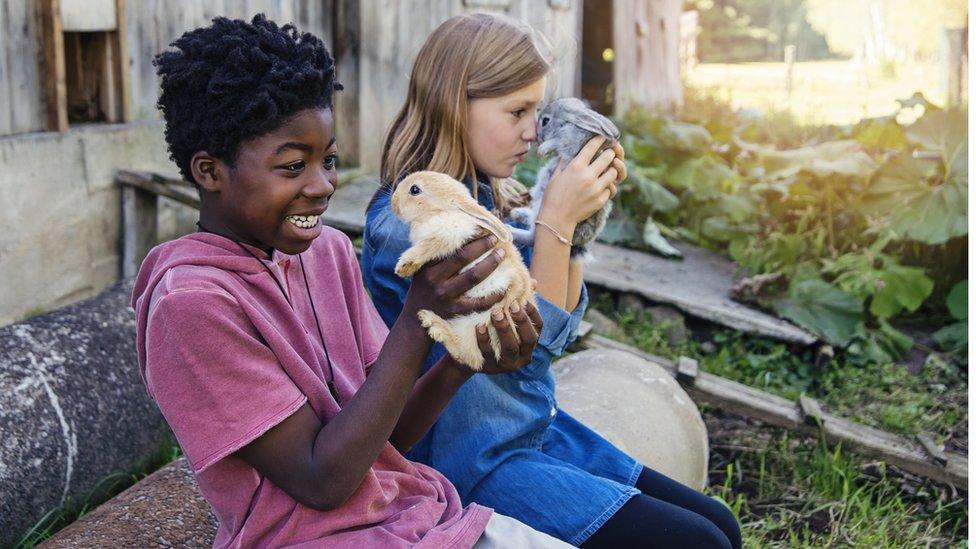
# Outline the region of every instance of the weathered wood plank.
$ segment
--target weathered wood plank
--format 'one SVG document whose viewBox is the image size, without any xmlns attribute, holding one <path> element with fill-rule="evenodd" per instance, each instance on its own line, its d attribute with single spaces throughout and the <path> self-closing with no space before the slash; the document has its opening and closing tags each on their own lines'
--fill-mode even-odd
<svg viewBox="0 0 976 549">
<path fill-rule="evenodd" d="M 67 91 L 65 57 L 65 48 L 60 16 L 60 0 L 41 0 L 39 5 L 42 30 L 43 66 L 43 99 L 46 116 L 46 129 L 50 131 L 64 131 L 68 129 L 67 106 Z M 17 74 L 11 74 L 11 80 L 18 78 Z"/>
<path fill-rule="evenodd" d="M 586 281 L 619 291 L 636 293 L 652 301 L 672 305 L 691 315 L 727 326 L 744 332 L 807 345 L 817 342 L 815 336 L 783 320 L 731 300 L 729 296 L 736 269 L 735 264 L 718 254 L 689 244 L 677 243 L 676 246 L 685 257 L 681 260 L 670 260 L 642 252 L 596 243 L 591 249 L 596 260 L 586 268 Z"/>
<path fill-rule="evenodd" d="M 684 385 L 690 396 L 698 402 L 715 406 L 723 410 L 810 435 L 817 435 L 821 430 L 828 441 L 838 443 L 867 457 L 877 458 L 911 473 L 964 489 L 968 489 L 968 476 L 967 457 L 944 452 L 946 465 L 942 466 L 939 459 L 934 459 L 922 444 L 902 436 L 890 433 L 826 413 L 820 412 L 820 426 L 806 424 L 797 404 L 788 400 L 709 373 L 699 372 L 694 385 Z M 612 348 L 630 352 L 659 365 L 677 377 L 678 368 L 672 361 L 646 353 L 622 343 L 591 333 L 580 345 L 585 348 Z"/>
<path fill-rule="evenodd" d="M 6 4 L 9 0 L 0 0 L 0 135 L 7 135 L 12 133 L 11 126 L 11 122 L 12 112 L 15 107 L 11 101 L 10 76 L 9 67 L 7 59 L 9 54 L 7 45 L 8 23 L 7 8 Z"/>
<path fill-rule="evenodd" d="M 2 47 L 6 50 L 7 78 L 4 84 L 9 86 L 10 124 L 10 133 L 18 133 L 44 130 L 46 123 L 43 109 L 42 94 L 41 65 L 38 63 L 41 31 L 36 2 L 29 0 L 6 0 L 6 25 L 5 40 Z"/>
</svg>

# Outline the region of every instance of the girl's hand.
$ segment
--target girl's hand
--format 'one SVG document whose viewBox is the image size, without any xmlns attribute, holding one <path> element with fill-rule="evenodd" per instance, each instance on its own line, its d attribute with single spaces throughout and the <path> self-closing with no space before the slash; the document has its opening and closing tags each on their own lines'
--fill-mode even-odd
<svg viewBox="0 0 976 549">
<path fill-rule="evenodd" d="M 468 242 L 451 256 L 425 265 L 414 274 L 404 304 L 404 310 L 415 312 L 424 309 L 430 310 L 442 318 L 446 319 L 474 312 L 485 311 L 505 297 L 501 293 L 479 298 L 464 297 L 465 293 L 488 277 L 497 267 L 504 256 L 500 247 L 466 271 L 459 271 L 484 254 L 492 250 L 497 241 L 496 237 L 489 235 Z"/>
<path fill-rule="evenodd" d="M 528 302 L 516 309 L 512 309 L 512 317 L 515 322 L 514 331 L 500 311 L 495 311 L 491 319 L 492 324 L 498 334 L 501 352 L 497 360 L 491 346 L 487 328 L 484 324 L 477 327 L 477 338 L 479 346 L 485 361 L 481 372 L 487 374 L 496 374 L 517 371 L 531 362 L 533 351 L 537 343 L 543 324 L 541 316 L 532 302 Z"/>
<path fill-rule="evenodd" d="M 602 208 L 605 204 L 616 192 L 616 183 L 620 174 L 622 164 L 619 160 L 617 148 L 608 149 L 590 162 L 596 152 L 607 138 L 595 137 L 588 142 L 574 159 L 564 166 L 560 166 L 553 175 L 546 189 L 539 215 L 540 220 L 561 229 L 570 229 L 567 234 L 572 234 L 576 224 L 589 217 Z"/>
</svg>

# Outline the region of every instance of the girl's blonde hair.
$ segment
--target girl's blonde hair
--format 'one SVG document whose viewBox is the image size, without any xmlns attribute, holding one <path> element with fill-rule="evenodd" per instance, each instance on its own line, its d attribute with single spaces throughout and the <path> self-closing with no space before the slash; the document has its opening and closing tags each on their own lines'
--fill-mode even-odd
<svg viewBox="0 0 976 549">
<path fill-rule="evenodd" d="M 552 63 L 542 49 L 547 42 L 526 24 L 501 15 L 478 13 L 455 16 L 442 23 L 425 41 L 413 65 L 406 100 L 394 121 L 384 143 L 381 174 L 385 186 L 393 186 L 406 175 L 415 171 L 430 170 L 444 173 L 459 180 L 470 178 L 473 194 L 477 192 L 476 174 L 466 139 L 468 100 L 503 96 L 531 84 L 549 73 Z M 506 204 L 519 198 L 524 190 L 512 189 L 511 180 L 503 182 L 492 181 L 497 209 L 507 210 Z"/>
</svg>

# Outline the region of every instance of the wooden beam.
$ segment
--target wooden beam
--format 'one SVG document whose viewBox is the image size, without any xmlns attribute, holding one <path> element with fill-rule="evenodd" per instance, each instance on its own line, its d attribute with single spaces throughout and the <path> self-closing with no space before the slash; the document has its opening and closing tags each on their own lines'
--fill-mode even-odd
<svg viewBox="0 0 976 549">
<path fill-rule="evenodd" d="M 46 126 L 49 131 L 64 131 L 68 129 L 65 65 L 63 35 L 61 20 L 60 0 L 39 0 L 39 5 L 41 20 L 41 33 L 43 67 L 40 72 L 42 81 L 41 86 L 44 91 Z"/>
<path fill-rule="evenodd" d="M 132 111 L 130 91 L 129 60 L 127 42 L 126 9 L 126 0 L 115 0 L 117 24 L 116 29 L 110 36 L 112 52 L 114 79 L 114 91 L 116 110 L 113 115 L 117 122 L 124 123 L 132 121 Z"/>
<path fill-rule="evenodd" d="M 116 173 L 115 179 L 116 183 L 126 187 L 136 188 L 154 195 L 164 196 L 178 202 L 196 209 L 200 210 L 200 201 L 199 197 L 186 191 L 181 188 L 174 188 L 166 183 L 155 180 L 148 175 L 143 173 L 123 170 Z"/>
</svg>

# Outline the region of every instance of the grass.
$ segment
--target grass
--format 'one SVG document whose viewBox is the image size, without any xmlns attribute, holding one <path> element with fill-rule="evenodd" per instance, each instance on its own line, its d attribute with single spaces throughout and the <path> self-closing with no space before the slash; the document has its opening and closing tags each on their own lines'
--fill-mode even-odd
<svg viewBox="0 0 976 549">
<path fill-rule="evenodd" d="M 173 440 L 166 440 L 160 446 L 159 450 L 141 463 L 130 473 L 119 472 L 105 477 L 89 490 L 85 496 L 67 504 L 50 510 L 27 531 L 15 547 L 19 549 L 32 549 L 52 536 L 58 531 L 79 519 L 98 506 L 177 458 L 181 455 L 181 450 Z"/>
<path fill-rule="evenodd" d="M 761 424 L 705 407 L 711 447 L 710 492 L 727 503 L 741 519 L 746 547 L 934 547 L 965 546 L 968 496 L 848 452 L 818 440 Z M 942 440 L 966 432 L 968 378 L 959 366 L 931 358 L 918 375 L 897 364 L 853 365 L 840 355 L 817 366 L 811 352 L 794 353 L 786 344 L 722 329 L 712 333 L 709 343 L 690 340 L 678 345 L 668 344 L 667 323 L 655 324 L 645 312 L 620 312 L 607 294 L 599 295 L 590 305 L 619 323 L 620 330 L 608 335 L 652 354 L 674 359 L 682 355 L 697 358 L 702 369 L 791 399 L 805 393 L 816 397 L 827 410 L 858 421 L 905 434 L 928 430 Z"/>
<path fill-rule="evenodd" d="M 796 62 L 793 69 L 792 93 L 787 94 L 786 63 L 699 64 L 686 75 L 685 86 L 702 91 L 737 108 L 749 107 L 768 112 L 789 112 L 802 123 L 807 125 L 852 124 L 862 119 L 889 115 L 897 110 L 896 100 L 908 97 L 920 89 L 930 101 L 941 104 L 935 64 L 892 66 L 879 69 L 865 69 L 850 61 Z"/>
<path fill-rule="evenodd" d="M 714 411 L 706 412 L 712 448 L 710 479 L 712 494 L 728 503 L 741 522 L 745 547 L 965 547 L 967 532 L 967 498 L 873 462 L 864 462 L 857 456 L 828 445 L 825 441 L 796 436 L 784 430 L 748 425 L 740 418 L 730 418 Z"/>
</svg>

